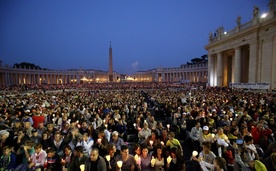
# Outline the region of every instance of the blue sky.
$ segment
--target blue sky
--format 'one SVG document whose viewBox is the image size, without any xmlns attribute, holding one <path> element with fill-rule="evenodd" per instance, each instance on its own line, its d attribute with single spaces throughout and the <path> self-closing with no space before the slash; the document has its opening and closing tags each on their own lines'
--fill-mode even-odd
<svg viewBox="0 0 276 171">
<path fill-rule="evenodd" d="M 227 30 L 233 29 L 236 25 L 235 20 L 239 14 L 241 17 L 241 22 L 244 23 L 252 19 L 253 9 L 254 5 L 259 6 L 261 14 L 268 11 L 267 5 L 270 0 L 138 0 L 105 0 L 101 1 L 91 0 L 0 0 L 0 58 L 3 64 L 7 64 L 11 66 L 16 63 L 25 62 L 33 63 L 43 68 L 56 69 L 93 69 L 108 70 L 108 62 L 110 41 L 112 42 L 113 56 L 113 69 L 120 73 L 131 74 L 136 71 L 146 70 L 161 67 L 177 67 L 188 62 L 193 58 L 200 57 L 208 52 L 203 47 L 208 44 L 209 31 L 215 31 L 219 26 L 223 26 Z"/>
</svg>

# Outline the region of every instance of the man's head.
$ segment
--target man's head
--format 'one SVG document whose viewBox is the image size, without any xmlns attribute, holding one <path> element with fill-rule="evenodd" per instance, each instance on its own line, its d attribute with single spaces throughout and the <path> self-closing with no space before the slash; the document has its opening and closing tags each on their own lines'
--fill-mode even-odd
<svg viewBox="0 0 276 171">
<path fill-rule="evenodd" d="M 3 155 L 8 156 L 11 152 L 12 148 L 9 146 L 5 146 L 3 149 Z"/>
<path fill-rule="evenodd" d="M 90 160 L 94 162 L 98 160 L 97 159 L 99 158 L 99 150 L 97 148 L 93 148 L 91 151 L 90 156 Z"/>
<path fill-rule="evenodd" d="M 55 154 L 55 150 L 53 148 L 49 147 L 46 151 L 47 155 L 47 157 L 52 158 Z"/>
<path fill-rule="evenodd" d="M 253 144 L 253 137 L 248 135 L 245 135 L 244 138 L 244 140 L 247 145 L 252 144 Z"/>
<path fill-rule="evenodd" d="M 117 141 L 118 139 L 118 135 L 119 135 L 117 131 L 115 131 L 112 133 L 112 137 L 113 141 Z"/>
<path fill-rule="evenodd" d="M 83 153 L 83 146 L 79 146 L 75 147 L 74 151 L 76 155 L 76 156 L 81 157 Z"/>
<path fill-rule="evenodd" d="M 127 158 L 129 154 L 129 150 L 127 146 L 126 145 L 122 145 L 121 148 L 121 154 L 123 158 Z"/>
<path fill-rule="evenodd" d="M 5 130 L 1 130 L 0 133 L 0 139 L 1 141 L 5 141 L 9 136 L 9 132 Z"/>
<path fill-rule="evenodd" d="M 36 144 L 34 147 L 36 153 L 39 154 L 42 148 L 42 144 Z"/>
</svg>

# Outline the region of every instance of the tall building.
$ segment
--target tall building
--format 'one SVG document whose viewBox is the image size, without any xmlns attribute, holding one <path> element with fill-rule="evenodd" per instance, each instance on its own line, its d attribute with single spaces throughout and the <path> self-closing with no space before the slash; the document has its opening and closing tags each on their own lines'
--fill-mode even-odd
<svg viewBox="0 0 276 171">
<path fill-rule="evenodd" d="M 109 82 L 113 82 L 113 66 L 112 51 L 111 43 L 110 41 L 109 55 Z"/>
<path fill-rule="evenodd" d="M 236 23 L 236 27 L 229 31 L 225 31 L 223 27 L 219 27 L 214 33 L 210 33 L 209 38 L 209 44 L 204 47 L 208 52 L 208 84 L 211 86 L 220 86 L 239 85 L 240 88 L 252 88 L 251 85 L 259 85 L 263 87 L 265 85 L 271 89 L 276 89 L 276 19 L 275 0 L 270 0 L 268 5 L 269 9 L 268 13 L 263 15 L 259 14 L 259 8 L 254 6 L 252 19 L 245 23 L 241 23 L 241 17 L 237 17 Z M 245 87 L 240 87 L 241 84 Z"/>
</svg>

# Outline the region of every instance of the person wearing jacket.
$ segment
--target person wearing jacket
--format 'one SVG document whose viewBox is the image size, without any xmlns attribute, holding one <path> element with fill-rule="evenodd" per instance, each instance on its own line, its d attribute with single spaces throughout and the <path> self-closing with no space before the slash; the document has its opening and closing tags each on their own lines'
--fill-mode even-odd
<svg viewBox="0 0 276 171">
<path fill-rule="evenodd" d="M 16 167 L 16 155 L 10 151 L 13 149 L 9 146 L 5 146 L 3 149 L 3 154 L 0 159 L 0 171 L 9 170 L 14 170 Z"/>
<path fill-rule="evenodd" d="M 105 171 L 107 170 L 106 163 L 103 157 L 99 156 L 99 150 L 97 148 L 93 148 L 90 153 L 90 157 L 86 160 L 85 165 L 85 171 Z"/>
<path fill-rule="evenodd" d="M 68 171 L 81 171 L 80 169 L 80 165 L 85 164 L 86 160 L 88 160 L 88 156 L 85 155 L 84 152 L 83 146 L 78 146 L 76 147 L 75 147 L 74 151 L 75 157 L 74 157 L 72 162 L 71 163 L 68 168 Z"/>
</svg>

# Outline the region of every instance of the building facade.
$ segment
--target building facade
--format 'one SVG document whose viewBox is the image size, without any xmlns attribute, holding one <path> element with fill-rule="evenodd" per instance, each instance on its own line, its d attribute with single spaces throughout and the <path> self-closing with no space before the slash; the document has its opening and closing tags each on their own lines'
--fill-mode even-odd
<svg viewBox="0 0 276 171">
<path fill-rule="evenodd" d="M 77 70 L 43 70 L 39 69 L 19 68 L 15 68 L 4 66 L 0 66 L 0 85 L 9 86 L 15 85 L 30 84 L 70 84 L 93 83 L 104 83 L 109 82 L 109 73 L 105 71 L 93 70 L 85 70 L 81 69 Z M 114 75 L 118 78 L 119 78 L 119 73 L 118 75 L 115 71 L 113 74 Z M 117 82 L 119 81 L 118 79 Z"/>
<path fill-rule="evenodd" d="M 207 82 L 208 78 L 208 63 L 206 60 L 205 62 L 194 64 L 184 64 L 179 67 L 173 68 L 158 68 L 147 71 L 140 71 L 135 74 L 135 81 L 140 82 L 184 82 Z"/>
<path fill-rule="evenodd" d="M 271 0 L 268 5 L 269 7 L 269 13 L 260 16 L 258 7 L 254 7 L 252 20 L 241 25 L 241 18 L 238 16 L 236 21 L 237 25 L 235 28 L 230 31 L 226 32 L 222 26 L 218 28 L 215 33 L 210 33 L 209 38 L 209 44 L 204 47 L 208 52 L 208 84 L 211 86 L 228 86 L 229 84 L 248 83 L 268 83 L 271 89 L 276 89 L 276 23 L 275 0 Z"/>
</svg>

